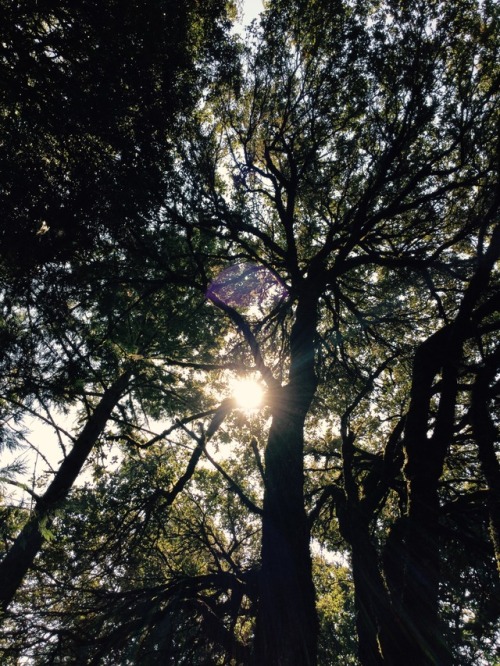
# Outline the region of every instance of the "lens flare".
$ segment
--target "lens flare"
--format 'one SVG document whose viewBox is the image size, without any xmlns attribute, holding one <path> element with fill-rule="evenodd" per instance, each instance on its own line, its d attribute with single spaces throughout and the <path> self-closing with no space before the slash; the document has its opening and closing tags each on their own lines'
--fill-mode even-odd
<svg viewBox="0 0 500 666">
<path fill-rule="evenodd" d="M 210 285 L 206 294 L 209 299 L 215 302 L 219 301 L 252 318 L 261 317 L 272 310 L 279 302 L 288 296 L 288 291 L 280 279 L 267 268 L 250 262 L 240 262 L 229 266 L 222 270 Z"/>
</svg>

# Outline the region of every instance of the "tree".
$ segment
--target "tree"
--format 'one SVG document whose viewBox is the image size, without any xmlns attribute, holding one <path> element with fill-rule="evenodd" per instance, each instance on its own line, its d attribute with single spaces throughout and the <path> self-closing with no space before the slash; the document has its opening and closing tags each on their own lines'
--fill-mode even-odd
<svg viewBox="0 0 500 666">
<path fill-rule="evenodd" d="M 266 451 L 261 593 L 256 635 L 258 663 L 314 663 L 316 635 L 303 491 L 304 426 L 321 378 L 317 362 L 325 347 L 343 364 L 365 377 L 367 386 L 408 351 L 400 336 L 415 330 L 415 316 L 423 317 L 417 328 L 420 348 L 413 347 L 415 373 L 425 372 L 422 355 L 433 365 L 426 390 L 418 373 L 411 378 L 410 400 L 403 439 L 408 498 L 407 547 L 413 561 L 430 562 L 422 574 L 430 584 L 421 607 L 408 577 L 407 624 L 417 627 L 411 650 L 429 651 L 439 661 L 440 636 L 426 637 L 437 625 L 437 555 L 435 535 L 437 515 L 437 484 L 451 440 L 458 389 L 442 394 L 430 444 L 423 446 L 426 436 L 416 432 L 428 428 L 432 383 L 443 363 L 433 343 L 448 336 L 436 329 L 436 319 L 422 301 L 432 294 L 447 331 L 458 330 L 455 353 L 446 341 L 451 386 L 457 386 L 456 366 L 462 360 L 467 325 L 476 305 L 490 294 L 488 284 L 498 252 L 493 228 L 497 212 L 496 85 L 488 68 L 493 40 L 491 6 L 474 12 L 462 6 L 447 11 L 433 4 L 407 10 L 392 2 L 377 9 L 359 3 L 353 7 L 273 3 L 263 23 L 263 39 L 248 60 L 241 103 L 227 102 L 225 131 L 234 162 L 235 200 L 246 206 L 245 213 L 222 220 L 230 248 L 274 272 L 287 286 L 290 298 L 266 324 L 268 332 L 277 320 L 286 335 L 285 353 L 279 360 L 288 377 L 278 390 L 269 382 L 273 419 Z M 351 413 L 365 396 L 361 393 L 341 416 L 347 520 L 355 524 L 357 488 L 349 482 L 354 437 Z M 360 649 L 364 664 L 376 653 L 376 630 Z M 356 349 L 340 342 L 354 336 L 353 327 L 365 329 Z M 399 298 L 407 308 L 396 317 L 385 315 Z M 428 284 L 405 297 L 411 277 Z M 381 284 L 375 293 L 360 292 L 362 281 Z M 443 303 L 435 283 L 456 296 Z M 258 368 L 261 350 L 247 334 Z M 460 273 L 450 286 L 444 276 L 455 268 Z M 352 543 L 354 557 L 362 552 L 363 540 Z M 368 616 L 368 609 L 360 599 L 360 615 Z M 387 329 L 396 318 L 399 334 Z M 480 243 L 477 273 L 474 246 Z M 270 367 L 262 367 L 268 381 Z M 480 249 L 491 238 L 488 251 Z M 382 609 L 386 602 L 372 599 Z M 340 341 L 329 342 L 334 332 Z"/>
<path fill-rule="evenodd" d="M 156 359 L 155 381 L 144 382 L 110 435 L 122 442 L 125 497 L 133 487 L 133 505 L 146 507 L 130 514 L 130 538 L 105 541 L 100 524 L 93 552 L 103 553 L 95 595 L 85 566 L 76 574 L 84 584 L 89 618 L 77 619 L 74 594 L 54 595 L 61 610 L 51 630 L 64 654 L 70 653 L 82 628 L 86 649 L 97 635 L 99 646 L 92 659 L 134 658 L 161 649 L 172 664 L 186 655 L 200 663 L 317 664 L 320 626 L 316 606 L 321 609 L 320 659 L 330 660 L 337 643 L 324 632 L 342 625 L 329 621 L 324 578 L 314 570 L 310 539 L 349 558 L 359 661 L 363 664 L 399 664 L 411 654 L 419 665 L 462 663 L 487 653 L 499 607 L 482 602 L 474 589 L 465 600 L 459 585 L 468 570 L 482 583 L 496 580 L 498 472 L 494 454 L 498 441 L 498 132 L 497 8 L 491 3 L 441 3 L 273 1 L 242 50 L 240 72 L 233 69 L 222 87 L 209 89 L 190 126 L 175 142 L 174 186 L 130 256 L 146 258 L 155 296 L 167 289 L 174 312 L 200 304 L 195 316 L 179 316 L 171 345 L 161 342 L 164 321 L 144 318 L 154 333 L 147 346 L 127 350 L 145 365 Z M 255 432 L 220 390 L 228 372 L 258 376 L 266 388 L 265 407 Z M 135 449 L 159 452 L 170 437 L 174 446 L 169 473 L 158 474 L 153 491 L 136 486 L 129 461 Z M 166 520 L 170 537 L 189 525 L 187 564 L 170 551 L 173 541 L 150 538 L 148 530 Z M 181 368 L 175 395 L 186 397 L 158 410 L 162 380 L 174 368 Z M 149 436 L 133 413 L 139 404 L 144 414 L 171 420 Z M 96 299 L 98 313 L 113 311 L 122 342 L 127 337 L 118 322 L 126 304 Z M 140 573 L 130 587 L 106 561 L 106 552 L 128 572 Z M 245 533 L 261 520 L 260 559 L 254 534 L 246 546 L 233 536 Z M 66 549 L 48 549 L 44 572 L 59 566 Z M 211 456 L 209 442 L 234 448 L 230 461 Z M 228 496 L 220 497 L 223 481 L 235 500 L 227 514 Z M 72 637 L 63 638 L 63 617 L 70 617 Z M 99 518 L 82 502 L 91 528 Z M 169 643 L 174 627 L 181 632 L 180 644 Z M 48 586 L 40 576 L 32 578 L 35 590 Z M 145 541 L 134 540 L 134 527 L 144 529 Z M 200 560 L 190 544 L 203 543 Z M 201 520 L 197 522 L 190 503 L 194 498 Z M 337 654 L 352 656 L 344 641 Z M 168 286 L 158 276 L 168 266 Z M 119 266 L 123 244 L 114 244 Z M 202 459 L 218 473 L 205 474 Z M 460 506 L 476 520 L 460 518 Z M 151 298 L 139 311 L 157 307 Z M 475 632 L 469 612 L 483 628 Z M 114 613 L 110 599 L 122 603 Z"/>
<path fill-rule="evenodd" d="M 63 514 L 56 517 L 53 529 L 57 537 L 48 543 L 26 590 L 38 621 L 25 638 L 25 654 L 42 662 L 66 655 L 85 663 L 112 663 L 143 660 L 153 664 L 161 658 L 165 663 L 177 663 L 188 660 L 194 663 L 234 657 L 241 663 L 246 649 L 238 642 L 238 632 L 245 632 L 241 591 L 252 584 L 245 573 L 245 559 L 250 553 L 256 530 L 250 519 L 245 526 L 238 504 L 218 473 L 205 468 L 195 474 L 195 484 L 176 496 L 161 492 L 182 477 L 189 455 L 182 456 L 173 442 L 163 441 L 160 446 L 139 450 L 131 445 L 128 458 L 119 470 L 108 470 L 96 460 L 93 488 L 78 488 L 72 495 Z M 227 533 L 237 511 L 237 530 Z M 7 642 L 4 659 L 11 657 Z M 68 552 L 74 549 L 75 555 L 68 562 Z M 184 445 L 189 446 L 189 436 L 184 435 Z"/>
<path fill-rule="evenodd" d="M 356 524 L 358 487 L 351 481 L 354 433 L 351 416 L 363 399 L 374 401 L 372 384 L 384 372 L 415 353 L 404 431 L 396 427 L 391 447 L 403 441 L 407 505 L 405 546 L 408 565 L 404 579 L 403 632 L 378 656 L 378 632 L 395 620 L 393 605 L 378 569 L 364 586 L 373 585 L 370 603 L 363 599 L 363 577 L 367 575 L 366 537 L 351 535 L 355 581 L 358 595 L 360 655 L 364 664 L 384 658 L 400 664 L 401 654 L 419 653 L 420 663 L 449 661 L 438 623 L 437 487 L 456 424 L 458 401 L 458 364 L 465 362 L 465 344 L 481 317 L 479 304 L 487 317 L 496 309 L 494 266 L 498 256 L 495 223 L 498 213 L 496 119 L 498 82 L 489 67 L 495 38 L 492 6 L 472 10 L 462 5 L 449 10 L 433 4 L 407 10 L 392 2 L 376 9 L 360 3 L 353 7 L 273 3 L 263 23 L 263 37 L 247 61 L 240 102 L 229 100 L 220 112 L 228 118 L 223 129 L 233 161 L 234 201 L 243 212 L 222 217 L 220 201 L 216 201 L 218 216 L 207 222 L 224 237 L 236 256 L 265 266 L 287 285 L 289 299 L 265 321 L 267 339 L 285 334 L 284 354 L 269 368 L 262 347 L 226 304 L 217 303 L 240 328 L 269 387 L 273 420 L 266 449 L 261 592 L 256 631 L 257 663 L 315 663 L 316 630 L 303 491 L 304 427 L 321 378 L 317 361 L 328 354 L 366 386 L 340 417 L 347 522 Z M 276 389 L 273 368 L 285 370 L 285 384 Z M 416 588 L 416 569 L 429 586 L 423 595 Z M 358 346 L 343 343 L 360 329 Z M 411 332 L 420 344 L 408 346 L 403 337 Z M 380 617 L 368 628 L 371 606 Z M 363 282 L 378 285 L 368 294 L 361 290 Z M 404 304 L 396 316 L 389 314 L 399 300 Z M 435 304 L 437 319 L 428 306 L 429 293 Z M 434 379 L 442 372 L 441 383 L 437 397 Z M 419 283 L 406 296 L 412 278 Z M 428 427 L 435 432 L 426 445 Z"/>
<path fill-rule="evenodd" d="M 181 125 L 182 117 L 197 100 L 202 87 L 209 81 L 229 45 L 223 34 L 227 23 L 224 2 L 154 2 L 142 3 L 131 0 L 124 5 L 112 2 L 97 7 L 91 2 L 80 3 L 77 9 L 69 2 L 16 5 L 5 1 L 2 7 L 2 69 L 5 86 L 2 101 L 2 162 L 6 165 L 1 204 L 4 217 L 1 239 L 2 262 L 15 272 L 43 262 L 62 261 L 91 250 L 96 239 L 111 234 L 123 238 L 126 230 L 134 227 L 138 234 L 149 213 L 160 206 L 166 190 L 172 161 L 171 140 Z"/>
<path fill-rule="evenodd" d="M 139 353 L 155 343 L 156 332 L 145 329 L 145 312 L 138 306 L 153 301 L 161 284 L 162 293 L 156 305 L 168 305 L 173 319 L 175 306 L 170 303 L 168 270 L 160 277 L 147 272 L 145 256 L 141 256 L 142 280 L 127 288 L 135 269 L 130 264 L 125 275 L 125 262 L 138 256 L 137 244 L 142 232 L 141 249 L 162 200 L 176 188 L 168 178 L 172 161 L 171 136 L 180 131 L 202 91 L 213 77 L 220 59 L 230 54 L 223 34 L 227 25 L 224 3 L 210 3 L 202 8 L 186 3 L 150 3 L 145 6 L 131 2 L 124 8 L 115 4 L 98 8 L 88 3 L 77 8 L 67 5 L 7 6 L 5 13 L 2 65 L 8 85 L 2 102 L 3 156 L 7 169 L 2 202 L 1 274 L 3 293 L 3 404 L 15 415 L 44 413 L 42 420 L 54 427 L 65 459 L 44 494 L 37 496 L 33 513 L 0 565 L 2 607 L 7 607 L 43 543 L 53 512 L 63 502 L 108 423 L 123 394 L 144 387 L 146 372 Z M 53 409 L 74 410 L 78 404 L 88 418 L 66 452 L 63 440 L 72 438 L 55 422 Z M 178 268 L 176 285 L 189 285 L 192 276 Z M 177 252 L 174 241 L 169 244 L 168 257 L 173 264 Z M 164 336 L 159 346 L 174 340 L 175 335 Z"/>
</svg>

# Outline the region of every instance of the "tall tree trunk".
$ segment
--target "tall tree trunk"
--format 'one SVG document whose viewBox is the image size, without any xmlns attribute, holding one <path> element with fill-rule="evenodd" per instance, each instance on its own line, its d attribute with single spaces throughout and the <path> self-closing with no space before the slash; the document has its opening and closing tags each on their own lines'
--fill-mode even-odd
<svg viewBox="0 0 500 666">
<path fill-rule="evenodd" d="M 291 338 L 291 364 L 289 384 L 277 391 L 273 401 L 273 419 L 265 454 L 265 487 L 262 530 L 262 559 L 259 600 L 254 647 L 254 663 L 259 666 L 314 666 L 317 661 L 318 622 L 315 605 L 315 592 L 312 577 L 312 564 L 310 552 L 310 536 L 303 495 L 304 473 L 303 466 L 304 424 L 316 387 L 314 368 L 314 340 L 316 320 L 316 303 L 306 298 L 299 304 Z"/>
<path fill-rule="evenodd" d="M 348 431 L 348 417 L 344 416 L 341 423 L 343 473 L 344 487 L 343 498 L 337 502 L 337 515 L 341 534 L 351 546 L 356 618 L 356 627 L 358 639 L 358 657 L 362 666 L 382 666 L 383 662 L 378 642 L 379 622 L 378 611 L 385 598 L 382 581 L 377 577 L 377 555 L 371 543 L 368 530 L 369 517 L 364 515 L 360 507 L 359 490 L 354 474 L 354 435 Z"/>
<path fill-rule="evenodd" d="M 489 528 L 490 536 L 494 549 L 497 566 L 500 575 L 500 466 L 495 449 L 498 433 L 490 413 L 489 406 L 491 398 L 490 384 L 495 380 L 500 364 L 500 348 L 487 359 L 484 367 L 479 370 L 472 392 L 471 407 L 471 418 L 474 435 L 478 448 L 481 468 L 488 485 Z"/>
<path fill-rule="evenodd" d="M 406 551 L 405 586 L 403 591 L 402 618 L 408 648 L 415 663 L 421 666 L 451 666 L 452 662 L 450 653 L 444 639 L 439 613 L 440 554 L 439 545 L 439 510 L 438 481 L 423 473 L 414 477 L 408 482 L 409 493 L 408 532 L 405 545 Z"/>
<path fill-rule="evenodd" d="M 440 330 L 423 343 L 417 351 L 414 359 L 411 398 L 406 423 L 404 440 L 405 462 L 404 471 L 407 482 L 408 505 L 404 545 L 404 577 L 400 609 L 407 654 L 413 655 L 414 662 L 422 666 L 451 666 L 451 660 L 445 644 L 440 624 L 438 599 L 440 575 L 439 530 L 439 506 L 438 486 L 452 430 L 456 388 L 456 368 L 451 370 L 449 381 L 445 379 L 446 367 L 443 371 L 443 383 L 450 386 L 448 391 L 443 387 L 433 435 L 430 439 L 427 433 L 429 425 L 432 391 L 434 379 L 445 359 L 451 367 L 451 357 L 447 353 L 450 343 L 451 329 Z M 451 354 L 455 361 L 457 354 Z"/>
<path fill-rule="evenodd" d="M 67 496 L 76 479 L 104 428 L 113 410 L 127 386 L 132 374 L 127 370 L 104 393 L 100 401 L 76 440 L 72 449 L 61 465 L 53 480 L 42 497 L 37 501 L 34 512 L 19 534 L 12 546 L 0 564 L 0 603 L 3 610 L 7 609 L 44 542 L 44 527 L 51 514 Z"/>
<path fill-rule="evenodd" d="M 342 427 L 342 450 L 344 489 L 343 497 L 337 499 L 337 515 L 341 534 L 351 547 L 357 634 L 358 638 L 358 658 L 362 666 L 381 666 L 385 664 L 401 664 L 387 659 L 383 650 L 387 645 L 387 636 L 393 653 L 392 643 L 396 638 L 392 629 L 394 624 L 389 595 L 381 573 L 378 553 L 371 540 L 369 528 L 370 522 L 375 516 L 375 510 L 378 502 L 363 491 L 363 501 L 360 500 L 358 484 L 354 475 L 354 436 L 348 432 L 347 422 L 343 420 Z M 377 487 L 377 492 L 372 491 L 373 495 L 378 495 L 380 491 Z"/>
<path fill-rule="evenodd" d="M 363 533 L 355 537 L 352 544 L 352 569 L 355 591 L 356 625 L 359 645 L 358 652 L 359 660 L 362 666 L 400 666 L 407 660 L 406 645 L 399 618 L 391 604 L 390 598 L 380 570 L 378 554 L 369 537 L 368 528 Z"/>
<path fill-rule="evenodd" d="M 302 435 L 303 422 L 284 406 L 280 413 L 274 417 L 265 456 L 266 486 L 264 501 L 261 580 L 255 644 L 255 663 L 264 666 L 311 666 L 316 663 L 317 624 L 309 540 L 309 532 L 304 505 L 303 490 Z"/>
<path fill-rule="evenodd" d="M 381 666 L 385 663 L 381 652 L 380 633 L 388 622 L 388 598 L 378 566 L 378 558 L 377 553 L 369 537 L 367 526 L 351 524 L 351 533 L 350 542 L 352 554 L 352 571 L 355 594 L 356 628 L 358 637 L 358 655 L 361 666 Z M 349 521 L 353 523 L 358 521 L 349 515 Z"/>
<path fill-rule="evenodd" d="M 471 335 L 474 309 L 487 288 L 492 271 L 500 255 L 500 225 L 493 230 L 489 246 L 478 256 L 476 269 L 464 293 L 454 321 L 428 338 L 417 351 L 414 359 L 411 396 L 405 429 L 404 446 L 406 459 L 404 470 L 407 481 L 408 498 L 405 583 L 402 598 L 402 610 L 408 638 L 408 651 L 417 656 L 416 663 L 422 666 L 451 666 L 452 658 L 440 627 L 439 608 L 440 558 L 439 547 L 439 516 L 440 510 L 438 490 L 446 455 L 454 434 L 459 368 L 462 357 L 464 341 Z M 434 379 L 440 370 L 442 375 L 439 384 L 439 404 L 434 420 L 432 437 L 428 438 L 427 431 L 430 426 L 431 406 Z"/>
</svg>

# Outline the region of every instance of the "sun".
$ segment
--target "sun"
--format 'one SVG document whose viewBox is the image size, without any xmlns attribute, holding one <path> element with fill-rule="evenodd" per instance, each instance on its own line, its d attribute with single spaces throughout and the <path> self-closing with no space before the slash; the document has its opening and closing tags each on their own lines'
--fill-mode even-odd
<svg viewBox="0 0 500 666">
<path fill-rule="evenodd" d="M 264 392 L 262 387 L 259 382 L 250 378 L 238 379 L 234 378 L 230 383 L 230 388 L 231 394 L 236 401 L 238 407 L 246 411 L 252 411 L 258 409 L 262 404 Z"/>
</svg>

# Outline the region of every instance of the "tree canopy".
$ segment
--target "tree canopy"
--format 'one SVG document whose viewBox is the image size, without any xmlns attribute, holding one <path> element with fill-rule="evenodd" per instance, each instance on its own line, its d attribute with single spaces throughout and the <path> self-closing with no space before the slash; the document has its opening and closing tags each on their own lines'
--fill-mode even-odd
<svg viewBox="0 0 500 666">
<path fill-rule="evenodd" d="M 2 284 L 1 447 L 24 453 L 36 469 L 21 470 L 17 462 L 2 468 L 1 653 L 4 663 L 283 665 L 442 666 L 496 663 L 500 612 L 499 315 L 499 8 L 494 2 L 272 0 L 242 38 L 229 29 L 238 9 L 221 2 L 149 2 L 6 5 L 1 62 L 7 89 L 2 98 L 2 210 L 0 276 Z M 262 395 L 248 408 L 234 394 L 237 378 L 257 383 Z M 28 432 L 34 418 L 45 430 Z"/>
</svg>

